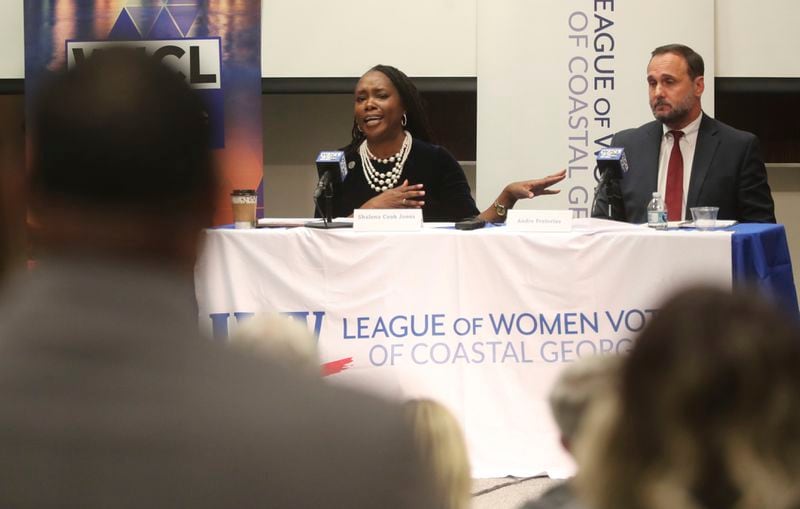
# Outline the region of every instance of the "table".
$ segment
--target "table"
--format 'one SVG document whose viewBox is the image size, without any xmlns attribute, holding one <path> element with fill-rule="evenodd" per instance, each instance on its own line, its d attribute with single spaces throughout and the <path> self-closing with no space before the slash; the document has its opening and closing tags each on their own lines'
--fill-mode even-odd
<svg viewBox="0 0 800 509">
<path fill-rule="evenodd" d="M 320 355 L 331 371 L 330 381 L 400 398 L 431 397 L 446 403 L 464 427 L 475 477 L 527 476 L 546 473 L 554 477 L 569 475 L 573 466 L 561 447 L 546 401 L 548 390 L 562 364 L 588 354 L 625 352 L 667 295 L 681 286 L 700 282 L 728 287 L 754 280 L 766 294 L 775 295 L 786 308 L 798 310 L 784 230 L 781 225 L 738 225 L 731 230 L 703 232 L 688 230 L 653 231 L 645 227 L 581 218 L 570 233 L 517 233 L 501 226 L 468 232 L 434 225 L 413 233 L 361 233 L 348 230 L 277 229 L 263 230 L 208 229 L 205 248 L 196 268 L 196 285 L 201 325 L 222 340 L 252 313 L 283 312 L 305 321 L 319 338 Z"/>
</svg>

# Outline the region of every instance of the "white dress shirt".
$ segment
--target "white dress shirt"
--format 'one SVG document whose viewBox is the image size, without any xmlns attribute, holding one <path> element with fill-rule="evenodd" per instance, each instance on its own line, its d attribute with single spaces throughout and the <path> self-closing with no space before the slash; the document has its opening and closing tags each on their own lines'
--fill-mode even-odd
<svg viewBox="0 0 800 509">
<path fill-rule="evenodd" d="M 682 129 L 680 129 L 684 134 L 679 141 L 683 162 L 683 195 L 680 218 L 681 220 L 685 220 L 686 203 L 697 139 L 698 132 L 702 117 L 702 112 L 697 118 Z M 668 167 L 670 155 L 673 147 L 674 141 L 673 135 L 668 133 L 671 129 L 663 124 L 663 131 L 659 161 L 658 184 L 657 188 L 662 197 L 666 198 L 666 186 Z"/>
</svg>

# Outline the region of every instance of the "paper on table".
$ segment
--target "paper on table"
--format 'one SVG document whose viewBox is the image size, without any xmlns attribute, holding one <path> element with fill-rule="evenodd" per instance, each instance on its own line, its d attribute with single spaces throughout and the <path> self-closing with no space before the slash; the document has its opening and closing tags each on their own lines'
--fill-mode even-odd
<svg viewBox="0 0 800 509">
<path fill-rule="evenodd" d="M 322 218 L 262 218 L 257 220 L 257 227 L 262 228 L 288 228 L 304 226 L 310 222 L 322 222 Z M 335 223 L 353 223 L 353 217 L 338 217 L 333 219 Z"/>
<path fill-rule="evenodd" d="M 257 227 L 266 228 L 279 228 L 283 227 L 285 228 L 303 226 L 310 221 L 314 221 L 314 218 L 261 218 L 257 220 Z"/>
</svg>

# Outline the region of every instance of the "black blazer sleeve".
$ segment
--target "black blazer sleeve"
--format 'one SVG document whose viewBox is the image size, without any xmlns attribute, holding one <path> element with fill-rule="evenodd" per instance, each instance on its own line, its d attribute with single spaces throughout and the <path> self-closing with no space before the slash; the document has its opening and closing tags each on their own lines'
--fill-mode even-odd
<svg viewBox="0 0 800 509">
<path fill-rule="evenodd" d="M 472 197 L 465 173 L 457 161 L 447 150 L 440 146 L 434 146 L 432 165 L 428 170 L 429 174 L 426 185 L 425 205 L 422 210 L 426 221 L 453 221 L 478 215 L 479 212 Z"/>
</svg>

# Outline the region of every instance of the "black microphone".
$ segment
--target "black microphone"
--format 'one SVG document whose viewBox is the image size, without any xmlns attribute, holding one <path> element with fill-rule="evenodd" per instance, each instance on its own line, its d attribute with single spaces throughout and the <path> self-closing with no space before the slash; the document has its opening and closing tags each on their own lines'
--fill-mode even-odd
<svg viewBox="0 0 800 509">
<path fill-rule="evenodd" d="M 313 198 L 316 200 L 320 198 L 325 189 L 327 188 L 331 181 L 331 175 L 335 172 L 331 171 L 325 171 L 319 178 L 318 182 L 313 194 Z"/>
<path fill-rule="evenodd" d="M 316 159 L 316 163 L 319 179 L 313 195 L 315 200 L 319 199 L 325 190 L 331 185 L 337 182 L 343 182 L 347 174 L 346 160 L 343 151 L 321 151 Z"/>
<path fill-rule="evenodd" d="M 629 168 L 626 156 L 623 148 L 619 147 L 610 147 L 599 150 L 596 154 L 597 165 L 603 179 L 610 179 L 621 180 Z"/>
<path fill-rule="evenodd" d="M 344 181 L 348 173 L 344 151 L 321 151 L 317 157 L 316 162 L 319 180 L 313 194 L 314 203 L 322 218 L 322 222 L 313 221 L 306 223 L 306 227 L 317 228 L 352 228 L 352 222 L 333 222 L 333 198 L 337 186 Z M 324 200 L 319 200 L 324 194 Z"/>
<path fill-rule="evenodd" d="M 608 208 L 606 212 L 607 218 L 618 221 L 626 221 L 626 213 L 620 183 L 629 168 L 623 147 L 609 147 L 599 150 L 596 154 L 597 166 L 601 176 L 595 195 L 595 202 L 597 198 L 597 192 L 602 188 L 605 192 L 606 199 Z"/>
</svg>

